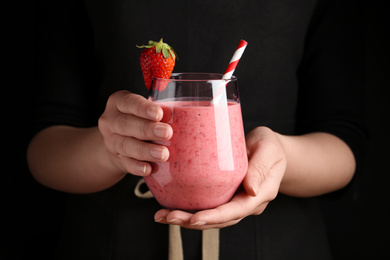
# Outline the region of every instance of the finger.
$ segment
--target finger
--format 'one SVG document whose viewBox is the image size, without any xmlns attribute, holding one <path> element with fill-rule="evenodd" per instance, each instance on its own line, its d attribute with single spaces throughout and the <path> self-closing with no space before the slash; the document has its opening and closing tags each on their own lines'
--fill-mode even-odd
<svg viewBox="0 0 390 260">
<path fill-rule="evenodd" d="M 198 212 L 190 219 L 190 226 L 186 226 L 186 227 L 199 230 L 213 228 L 220 228 L 228 226 L 233 225 L 239 222 L 244 218 L 250 215 L 258 215 L 262 213 L 265 209 L 269 202 L 269 201 L 263 198 L 263 193 L 259 193 L 257 197 L 250 196 L 243 191 L 242 193 L 238 194 L 229 202 L 217 208 Z M 268 195 L 264 193 L 264 198 Z"/>
<path fill-rule="evenodd" d="M 248 164 L 248 170 L 243 182 L 243 185 L 247 193 L 252 196 L 257 196 L 261 185 L 265 180 L 273 166 L 281 160 L 280 154 L 279 147 L 273 140 L 274 139 L 261 138 L 254 141 L 249 137 L 247 140 L 247 144 L 250 156 Z"/>
<path fill-rule="evenodd" d="M 121 112 L 127 114 L 132 114 L 139 117 L 155 121 L 160 121 L 163 116 L 163 111 L 160 106 L 150 101 L 139 95 L 124 91 L 117 92 L 118 98 L 116 105 L 117 109 Z"/>
<path fill-rule="evenodd" d="M 248 195 L 253 196 L 258 196 L 260 192 L 269 196 L 264 198 L 264 200 L 269 201 L 276 197 L 280 183 L 283 177 L 286 167 L 286 160 L 274 153 L 274 157 L 269 157 L 270 154 L 272 154 L 272 149 L 265 149 L 261 152 L 255 153 L 249 162 L 247 175 L 244 177 L 243 185 Z M 269 151 L 269 154 L 265 154 L 264 151 Z"/>
<path fill-rule="evenodd" d="M 242 219 L 238 220 L 234 220 L 222 223 L 217 224 L 213 224 L 195 225 L 180 225 L 183 227 L 189 229 L 200 230 L 215 229 L 219 229 L 234 225 L 241 221 Z"/>
<path fill-rule="evenodd" d="M 172 211 L 168 209 L 162 209 L 158 211 L 157 211 L 154 216 L 154 218 L 156 222 L 165 223 L 167 224 L 166 220 L 166 216 Z"/>
<path fill-rule="evenodd" d="M 126 157 L 120 156 L 120 160 L 126 172 L 130 173 L 134 175 L 141 176 L 146 176 L 150 174 L 152 170 L 152 168 L 150 164 L 146 162 L 142 161 L 139 161 L 135 159 Z"/>
<path fill-rule="evenodd" d="M 158 211 L 155 214 L 154 218 L 156 222 L 163 224 L 170 224 L 184 226 L 182 227 L 190 226 L 190 220 L 193 214 L 190 213 L 177 210 L 171 211 L 173 210 L 166 209 L 162 209 Z"/>
<path fill-rule="evenodd" d="M 251 213 L 251 205 L 255 205 L 252 207 L 256 207 L 256 204 L 252 202 L 254 202 L 254 198 L 249 196 L 244 192 L 242 192 L 235 195 L 231 201 L 216 208 L 197 212 L 193 216 L 190 221 L 191 225 L 195 226 L 208 225 L 213 225 L 227 223 L 233 221 L 238 221 Z"/>
<path fill-rule="evenodd" d="M 135 159 L 141 161 L 161 162 L 165 162 L 169 157 L 169 151 L 166 147 L 150 143 L 144 142 L 134 138 L 119 136 L 121 135 L 114 135 L 112 141 L 114 148 L 113 150 L 116 151 L 116 154 L 121 156 Z"/>
<path fill-rule="evenodd" d="M 189 229 L 200 230 L 215 229 L 219 229 L 234 225 L 241 221 L 241 219 L 239 220 L 234 220 L 222 223 L 215 224 L 211 224 L 193 225 L 188 223 L 176 224 L 174 225 L 179 225 L 184 228 Z M 168 224 L 172 224 L 174 223 L 170 223 Z M 181 222 L 176 222 L 179 223 Z"/>
<path fill-rule="evenodd" d="M 136 116 L 127 114 L 122 114 L 117 116 L 112 126 L 112 131 L 117 134 L 127 136 L 131 136 L 141 140 L 152 140 L 156 141 L 161 140 L 169 140 L 172 136 L 173 132 L 172 127 L 168 124 L 159 122 L 155 122 L 147 119 L 140 118 Z"/>
<path fill-rule="evenodd" d="M 220 228 L 228 226 L 233 225 L 239 222 L 239 220 L 235 220 L 222 223 L 212 224 L 208 224 L 196 223 L 196 225 L 191 224 L 191 219 L 194 215 L 191 213 L 185 212 L 177 210 L 162 209 L 158 211 L 157 211 L 154 217 L 155 221 L 162 224 L 168 224 L 179 225 L 184 228 L 190 229 L 201 230 L 217 228 Z"/>
<path fill-rule="evenodd" d="M 189 226 L 191 217 L 194 215 L 191 213 L 179 210 L 174 210 L 170 212 L 169 212 L 165 218 L 165 221 L 170 224 L 185 226 Z"/>
<path fill-rule="evenodd" d="M 190 224 L 190 219 L 194 215 L 188 212 L 177 210 L 162 209 L 156 212 L 154 217 L 155 221 L 161 223 L 170 224 L 181 225 L 185 223 Z"/>
</svg>

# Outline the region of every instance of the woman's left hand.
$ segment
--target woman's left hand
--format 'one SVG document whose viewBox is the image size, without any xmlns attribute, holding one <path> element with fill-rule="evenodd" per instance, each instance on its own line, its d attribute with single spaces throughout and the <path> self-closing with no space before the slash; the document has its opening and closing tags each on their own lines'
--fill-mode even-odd
<svg viewBox="0 0 390 260">
<path fill-rule="evenodd" d="M 246 138 L 247 151 L 249 160 L 248 169 L 246 176 L 243 181 L 243 189 L 237 192 L 233 198 L 227 203 L 213 209 L 204 210 L 192 214 L 184 211 L 163 209 L 157 211 L 154 217 L 156 222 L 168 224 L 180 225 L 185 228 L 202 230 L 216 228 L 221 228 L 233 225 L 249 215 L 259 215 L 264 211 L 269 202 L 273 200 L 277 196 L 286 168 L 286 154 L 283 146 L 279 138 L 279 134 L 266 127 L 258 127 L 250 132 Z"/>
</svg>

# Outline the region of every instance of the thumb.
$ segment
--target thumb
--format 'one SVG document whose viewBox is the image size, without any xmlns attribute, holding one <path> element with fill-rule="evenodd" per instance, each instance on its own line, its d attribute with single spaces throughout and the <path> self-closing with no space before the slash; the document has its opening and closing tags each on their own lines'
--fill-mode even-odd
<svg viewBox="0 0 390 260">
<path fill-rule="evenodd" d="M 243 182 L 243 185 L 246 192 L 251 196 L 257 196 L 259 190 L 261 185 L 264 181 L 268 173 L 269 169 L 269 167 L 263 163 L 263 159 L 261 159 L 261 155 L 254 153 L 252 157 L 250 158 L 248 166 L 248 170 Z"/>
<path fill-rule="evenodd" d="M 260 127 L 250 133 L 247 137 L 247 150 L 249 158 L 248 167 L 248 171 L 246 177 L 244 178 L 243 185 L 248 195 L 253 196 L 257 196 L 261 185 L 263 184 L 272 169 L 279 159 L 279 150 L 278 143 L 275 139 L 273 133 L 269 128 Z"/>
</svg>

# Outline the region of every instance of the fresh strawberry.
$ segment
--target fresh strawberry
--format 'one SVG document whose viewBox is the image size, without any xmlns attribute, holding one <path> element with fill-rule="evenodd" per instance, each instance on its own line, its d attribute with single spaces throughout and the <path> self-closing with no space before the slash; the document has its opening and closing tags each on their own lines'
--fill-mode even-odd
<svg viewBox="0 0 390 260">
<path fill-rule="evenodd" d="M 169 79 L 173 70 L 175 63 L 176 55 L 174 50 L 167 44 L 163 42 L 163 38 L 159 42 L 149 41 L 148 45 L 136 46 L 139 48 L 145 48 L 142 52 L 140 58 L 140 62 L 145 84 L 145 85 L 149 90 L 150 88 L 153 77 L 160 78 Z"/>
</svg>

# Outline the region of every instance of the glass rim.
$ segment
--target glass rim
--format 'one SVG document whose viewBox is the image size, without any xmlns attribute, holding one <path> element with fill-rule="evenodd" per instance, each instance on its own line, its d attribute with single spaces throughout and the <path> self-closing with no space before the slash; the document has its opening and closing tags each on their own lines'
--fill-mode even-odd
<svg viewBox="0 0 390 260">
<path fill-rule="evenodd" d="M 232 81 L 236 81 L 238 77 L 234 76 L 230 77 L 232 78 L 226 79 L 222 79 L 223 74 L 219 73 L 215 73 L 195 72 L 179 72 L 177 73 L 173 73 L 171 74 L 171 78 L 168 79 L 153 77 L 153 80 L 164 81 L 176 82 L 177 81 L 197 81 L 201 82 L 216 81 L 223 81 L 227 82 Z M 183 78 L 173 78 L 181 75 L 194 76 L 196 75 L 200 77 L 198 78 L 192 78 L 192 77 L 181 79 Z"/>
</svg>

